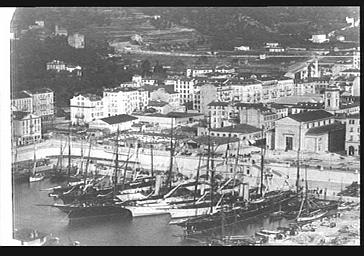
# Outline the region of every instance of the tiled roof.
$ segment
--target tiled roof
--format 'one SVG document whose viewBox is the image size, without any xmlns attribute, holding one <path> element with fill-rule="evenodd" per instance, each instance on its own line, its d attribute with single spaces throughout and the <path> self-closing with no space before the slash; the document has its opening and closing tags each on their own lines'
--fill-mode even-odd
<svg viewBox="0 0 364 256">
<path fill-rule="evenodd" d="M 310 128 L 306 133 L 306 135 L 317 135 L 327 133 L 332 131 L 341 130 L 345 129 L 345 124 L 341 124 L 340 122 L 337 122 L 335 123 L 323 126 Z"/>
<path fill-rule="evenodd" d="M 54 91 L 48 88 L 33 88 L 35 89 L 30 89 L 26 90 L 27 94 L 28 92 L 32 94 L 45 93 L 49 93 Z"/>
<path fill-rule="evenodd" d="M 149 101 L 148 106 L 157 107 L 162 107 L 166 105 L 168 105 L 168 103 L 163 101 Z"/>
<path fill-rule="evenodd" d="M 229 104 L 229 102 L 215 101 L 211 102 L 207 105 L 210 106 L 228 106 Z"/>
<path fill-rule="evenodd" d="M 261 131 L 261 129 L 257 128 L 257 127 L 246 124 L 236 124 L 238 125 L 224 127 L 220 128 L 211 129 L 211 131 L 216 132 L 221 132 L 236 133 L 247 134 Z"/>
<path fill-rule="evenodd" d="M 287 116 L 299 122 L 305 122 L 323 119 L 331 117 L 334 115 L 324 110 L 318 110 L 316 111 L 311 111 L 303 112 Z"/>
<path fill-rule="evenodd" d="M 18 92 L 20 91 L 16 92 L 14 92 L 12 96 L 12 99 L 16 99 L 27 98 L 31 98 L 31 96 L 25 92 L 23 91 Z"/>
<path fill-rule="evenodd" d="M 138 119 L 139 118 L 129 115 L 125 114 L 121 114 L 121 115 L 112 116 L 100 119 L 103 121 L 107 123 L 112 125 L 113 124 L 123 123 L 126 122 Z"/>
<path fill-rule="evenodd" d="M 20 120 L 22 119 L 29 114 L 30 114 L 29 112 L 19 111 L 13 111 L 12 114 L 13 114 L 13 118 L 16 120 Z"/>
<path fill-rule="evenodd" d="M 170 112 L 165 116 L 177 118 L 188 117 L 200 116 L 204 114 L 199 113 L 195 113 L 179 112 Z"/>
</svg>

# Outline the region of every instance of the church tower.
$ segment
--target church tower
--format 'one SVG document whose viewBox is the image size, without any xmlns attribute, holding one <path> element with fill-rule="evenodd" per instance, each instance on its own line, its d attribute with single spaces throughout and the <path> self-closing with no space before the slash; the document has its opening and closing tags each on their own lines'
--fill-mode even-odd
<svg viewBox="0 0 364 256">
<path fill-rule="evenodd" d="M 338 87 L 329 87 L 325 90 L 324 95 L 325 110 L 332 111 L 338 110 L 340 106 L 339 104 L 340 100 L 340 91 Z"/>
</svg>

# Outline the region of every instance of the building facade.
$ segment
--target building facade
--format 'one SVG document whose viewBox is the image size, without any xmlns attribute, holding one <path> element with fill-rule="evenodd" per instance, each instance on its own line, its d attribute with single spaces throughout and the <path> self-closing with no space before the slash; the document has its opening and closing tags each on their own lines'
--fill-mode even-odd
<svg viewBox="0 0 364 256">
<path fill-rule="evenodd" d="M 346 132 L 345 137 L 345 151 L 347 155 L 354 156 L 360 156 L 360 114 L 356 114 L 352 115 L 348 115 L 345 119 Z"/>
<path fill-rule="evenodd" d="M 94 120 L 99 119 L 104 117 L 104 107 L 102 97 L 97 95 L 91 94 L 81 94 L 73 97 L 70 101 L 71 120 L 72 124 L 81 125 L 87 124 Z"/>
<path fill-rule="evenodd" d="M 17 146 L 31 144 L 40 140 L 41 140 L 42 134 L 41 117 L 34 114 L 29 113 L 20 111 L 14 111 L 12 121 L 12 129 L 13 137 Z"/>
<path fill-rule="evenodd" d="M 85 36 L 83 34 L 75 33 L 75 34 L 68 36 L 68 44 L 72 47 L 77 48 L 75 49 L 80 49 L 85 48 Z"/>
<path fill-rule="evenodd" d="M 336 152 L 344 150 L 345 132 L 345 126 L 339 122 L 335 121 L 334 115 L 324 110 L 320 110 L 316 111 L 304 112 L 287 116 L 287 117 L 277 120 L 275 124 L 275 149 L 280 150 L 288 151 L 292 150 L 295 151 L 299 150 L 305 152 L 314 152 L 318 153 L 323 152 Z"/>
<path fill-rule="evenodd" d="M 104 116 L 112 116 L 122 114 L 130 114 L 135 111 L 142 110 L 147 106 L 149 100 L 147 91 L 137 89 L 133 88 L 123 87 L 117 87 L 115 88 L 108 88 L 104 90 L 103 95 L 104 112 Z"/>
<path fill-rule="evenodd" d="M 33 112 L 33 108 L 32 97 L 28 94 L 23 91 L 19 92 L 15 92 L 12 97 L 11 102 L 12 106 L 14 107 L 16 111 L 20 111 L 32 113 Z"/>
<path fill-rule="evenodd" d="M 45 120 L 49 120 L 53 118 L 55 113 L 54 110 L 54 91 L 48 88 L 42 88 L 38 89 L 34 89 L 28 90 L 23 91 L 28 94 L 32 97 L 33 111 L 32 113 L 36 115 L 41 117 L 42 121 Z"/>
</svg>

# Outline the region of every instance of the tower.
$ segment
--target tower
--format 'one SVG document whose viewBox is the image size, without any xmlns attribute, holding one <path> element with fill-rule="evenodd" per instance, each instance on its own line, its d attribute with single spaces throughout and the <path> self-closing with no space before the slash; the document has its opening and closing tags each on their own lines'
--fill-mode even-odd
<svg viewBox="0 0 364 256">
<path fill-rule="evenodd" d="M 325 109 L 329 111 L 333 111 L 338 110 L 340 105 L 339 104 L 340 95 L 340 91 L 338 87 L 330 87 L 326 89 L 324 93 L 324 97 Z"/>
</svg>

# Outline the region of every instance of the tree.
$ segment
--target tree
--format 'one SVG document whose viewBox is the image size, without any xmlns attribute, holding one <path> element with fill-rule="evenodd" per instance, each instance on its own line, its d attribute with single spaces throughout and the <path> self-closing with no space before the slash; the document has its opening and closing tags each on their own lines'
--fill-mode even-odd
<svg viewBox="0 0 364 256">
<path fill-rule="evenodd" d="M 142 76 L 145 76 L 150 75 L 151 65 L 148 59 L 146 59 L 142 62 L 141 66 L 142 74 Z"/>
</svg>

